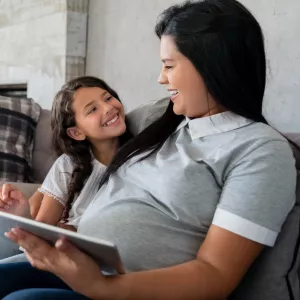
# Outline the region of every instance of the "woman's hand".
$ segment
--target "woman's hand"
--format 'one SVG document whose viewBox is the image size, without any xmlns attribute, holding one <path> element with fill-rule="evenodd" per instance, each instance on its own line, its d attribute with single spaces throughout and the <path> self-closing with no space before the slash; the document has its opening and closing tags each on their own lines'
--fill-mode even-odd
<svg viewBox="0 0 300 300">
<path fill-rule="evenodd" d="M 64 281 L 70 288 L 79 293 L 91 298 L 95 298 L 95 295 L 103 283 L 103 290 L 105 289 L 106 279 L 101 273 L 99 266 L 89 257 L 80 251 L 64 239 L 61 239 L 56 242 L 55 247 L 50 246 L 48 243 L 34 235 L 17 228 L 13 228 L 10 232 L 5 233 L 5 236 L 19 245 L 24 249 L 27 258 L 33 267 L 53 273 Z"/>
<path fill-rule="evenodd" d="M 10 184 L 4 184 L 0 189 L 0 211 L 2 211 L 16 215 L 25 217 L 29 217 L 30 215 L 30 208 L 28 200 L 25 197 L 22 192 L 21 192 L 14 186 Z"/>
</svg>

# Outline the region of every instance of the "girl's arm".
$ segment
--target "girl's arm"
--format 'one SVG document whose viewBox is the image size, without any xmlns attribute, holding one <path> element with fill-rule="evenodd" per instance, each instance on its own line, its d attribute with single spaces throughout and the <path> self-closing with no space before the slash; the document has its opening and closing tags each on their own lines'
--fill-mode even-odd
<svg viewBox="0 0 300 300">
<path fill-rule="evenodd" d="M 61 203 L 51 196 L 45 195 L 39 192 L 39 193 L 43 195 L 42 201 L 39 209 L 35 218 L 35 220 L 41 222 L 56 226 L 60 220 L 63 212 L 64 207 Z"/>
<path fill-rule="evenodd" d="M 39 210 L 35 216 L 35 220 L 52 225 L 57 226 L 61 218 L 68 195 L 68 183 L 71 175 L 73 171 L 73 165 L 69 157 L 65 155 L 61 155 L 56 161 L 50 170 L 45 179 L 39 191 L 43 196 L 41 204 Z"/>
<path fill-rule="evenodd" d="M 42 201 L 44 196 L 43 193 L 42 193 L 37 190 L 29 199 L 28 202 L 29 200 L 30 209 L 30 213 L 33 219 L 35 219 L 41 206 Z"/>
<path fill-rule="evenodd" d="M 29 200 L 13 185 L 9 184 L 4 184 L 0 189 L 0 210 L 16 215 L 30 218 L 45 223 L 52 225 L 57 225 L 61 217 L 63 210 L 64 206 L 58 201 L 54 198 L 37 191 L 34 194 Z"/>
</svg>

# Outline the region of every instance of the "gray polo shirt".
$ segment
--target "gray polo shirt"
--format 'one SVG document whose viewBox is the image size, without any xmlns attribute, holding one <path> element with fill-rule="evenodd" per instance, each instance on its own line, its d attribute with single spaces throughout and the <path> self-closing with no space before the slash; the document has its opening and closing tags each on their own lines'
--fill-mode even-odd
<svg viewBox="0 0 300 300">
<path fill-rule="evenodd" d="M 134 158 L 123 165 L 98 192 L 82 217 L 78 232 L 110 241 L 118 246 L 126 271 L 135 271 L 167 267 L 195 259 L 198 250 L 204 240 L 209 228 L 213 224 L 264 245 L 273 246 L 284 221 L 295 203 L 296 170 L 293 155 L 288 142 L 278 133 L 267 125 L 249 120 L 229 112 L 225 112 L 214 116 L 190 120 L 186 118 L 168 139 L 158 152 L 141 162 L 134 163 L 139 157 Z"/>
</svg>

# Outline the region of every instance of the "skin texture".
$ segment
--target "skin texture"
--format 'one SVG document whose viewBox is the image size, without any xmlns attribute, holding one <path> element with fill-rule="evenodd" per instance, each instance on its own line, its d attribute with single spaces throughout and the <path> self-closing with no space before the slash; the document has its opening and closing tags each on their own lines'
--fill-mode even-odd
<svg viewBox="0 0 300 300">
<path fill-rule="evenodd" d="M 171 97 L 171 100 L 174 104 L 173 109 L 175 114 L 180 115 L 184 115 L 190 118 L 197 118 L 215 114 L 224 111 L 224 108 L 220 107 L 210 95 L 205 85 L 201 76 L 192 63 L 182 54 L 178 51 L 171 36 L 163 36 L 161 39 L 160 53 L 163 64 L 161 72 L 158 79 L 158 83 L 165 85 L 168 91 L 179 91 L 175 98 Z"/>
</svg>

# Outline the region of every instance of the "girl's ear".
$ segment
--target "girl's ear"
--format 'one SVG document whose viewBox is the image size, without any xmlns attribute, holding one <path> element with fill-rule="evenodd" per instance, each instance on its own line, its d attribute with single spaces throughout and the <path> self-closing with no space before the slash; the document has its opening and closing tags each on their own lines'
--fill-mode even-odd
<svg viewBox="0 0 300 300">
<path fill-rule="evenodd" d="M 68 136 L 75 140 L 80 141 L 82 141 L 86 139 L 86 137 L 80 129 L 75 126 L 73 127 L 68 128 L 66 132 Z"/>
</svg>

